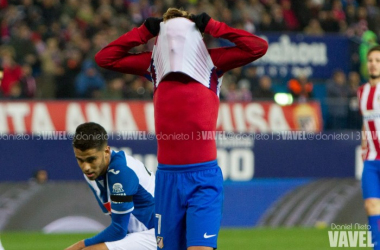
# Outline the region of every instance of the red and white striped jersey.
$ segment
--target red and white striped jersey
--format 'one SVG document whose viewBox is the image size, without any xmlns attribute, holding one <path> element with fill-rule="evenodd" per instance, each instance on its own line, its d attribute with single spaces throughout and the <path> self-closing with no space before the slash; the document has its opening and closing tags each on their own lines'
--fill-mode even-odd
<svg viewBox="0 0 380 250">
<path fill-rule="evenodd" d="M 177 22 L 167 21 L 167 26 L 161 22 L 162 31 L 156 40 L 155 55 L 149 51 L 135 54 L 129 52 L 132 48 L 145 43 L 153 37 L 144 24 L 139 27 L 133 29 L 112 42 L 96 54 L 95 59 L 98 65 L 107 69 L 129 74 L 144 76 L 154 82 L 154 103 L 155 131 L 158 136 L 157 144 L 158 148 L 157 154 L 158 162 L 162 164 L 175 165 L 193 164 L 215 160 L 217 155 L 217 150 L 215 140 L 201 139 L 196 139 L 196 135 L 202 131 L 215 131 L 218 117 L 220 79 L 226 71 L 243 66 L 261 57 L 266 53 L 268 46 L 266 41 L 246 31 L 230 27 L 224 23 L 215 20 L 211 18 L 203 32 L 215 38 L 227 39 L 236 46 L 215 48 L 206 50 L 199 32 L 191 22 L 179 18 L 180 22 L 188 31 L 185 36 L 197 33 L 197 37 L 193 39 L 191 43 L 177 43 L 186 36 L 171 37 L 178 33 L 168 34 L 167 29 L 175 28 Z M 157 51 L 158 46 L 162 46 L 161 51 Z"/>
<path fill-rule="evenodd" d="M 380 83 L 372 86 L 368 83 L 365 84 L 358 89 L 359 108 L 363 118 L 364 133 L 365 134 L 361 136 L 365 136 L 367 141 L 367 151 L 364 160 L 380 160 L 380 142 L 379 138 L 380 124 Z"/>
<path fill-rule="evenodd" d="M 174 18 L 160 24 L 160 31 L 153 49 L 152 56 L 152 61 L 150 70 L 152 76 L 152 69 L 156 78 L 154 79 L 155 89 L 156 89 L 161 81 L 171 72 L 178 72 L 183 73 L 189 76 L 206 87 L 211 89 L 212 78 L 216 68 L 200 33 L 194 22 L 193 22 L 186 18 Z M 217 89 L 216 93 L 219 97 L 220 86 L 222 82 L 222 76 L 217 78 Z"/>
</svg>

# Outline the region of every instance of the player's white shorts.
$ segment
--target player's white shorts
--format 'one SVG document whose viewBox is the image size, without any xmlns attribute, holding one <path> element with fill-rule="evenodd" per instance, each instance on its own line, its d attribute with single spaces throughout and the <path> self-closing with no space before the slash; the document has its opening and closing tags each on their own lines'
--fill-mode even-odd
<svg viewBox="0 0 380 250">
<path fill-rule="evenodd" d="M 106 245 L 109 250 L 155 250 L 157 249 L 157 245 L 156 241 L 154 228 L 149 230 L 138 232 L 128 234 L 124 239 L 118 241 L 110 242 L 105 242 Z"/>
</svg>

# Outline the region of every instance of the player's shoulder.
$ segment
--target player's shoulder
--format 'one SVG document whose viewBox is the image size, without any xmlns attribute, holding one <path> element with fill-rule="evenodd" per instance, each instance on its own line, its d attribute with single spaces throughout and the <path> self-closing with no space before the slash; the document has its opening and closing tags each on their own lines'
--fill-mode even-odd
<svg viewBox="0 0 380 250">
<path fill-rule="evenodd" d="M 359 95 L 360 96 L 363 91 L 363 90 L 369 86 L 370 86 L 369 82 L 368 82 L 366 83 L 365 83 L 358 87 L 357 92 Z"/>
<path fill-rule="evenodd" d="M 111 161 L 109 166 L 107 170 L 108 180 L 110 185 L 114 185 L 112 184 L 117 183 L 124 185 L 122 186 L 129 186 L 133 184 L 133 183 L 138 184 L 138 179 L 137 175 L 133 169 L 129 167 L 130 162 L 129 164 L 130 157 L 123 151 L 112 151 L 111 156 Z"/>
<path fill-rule="evenodd" d="M 358 91 L 362 90 L 361 91 L 365 88 L 365 87 L 369 85 L 368 81 L 367 83 L 365 83 L 361 85 L 358 87 Z"/>
<path fill-rule="evenodd" d="M 120 170 L 126 166 L 126 157 L 124 151 L 116 151 L 112 150 L 111 153 L 110 166 L 109 164 L 108 172 L 115 170 L 115 171 Z"/>
<path fill-rule="evenodd" d="M 144 166 L 142 162 L 127 154 L 123 151 L 112 151 L 111 156 L 111 160 L 110 165 L 108 169 L 108 172 L 114 173 L 112 172 L 122 171 L 127 172 L 132 171 L 134 172 L 142 166 Z"/>
<path fill-rule="evenodd" d="M 126 154 L 125 156 L 126 158 L 127 166 L 133 169 L 137 167 L 143 166 L 143 163 L 140 161 L 131 156 Z"/>
</svg>

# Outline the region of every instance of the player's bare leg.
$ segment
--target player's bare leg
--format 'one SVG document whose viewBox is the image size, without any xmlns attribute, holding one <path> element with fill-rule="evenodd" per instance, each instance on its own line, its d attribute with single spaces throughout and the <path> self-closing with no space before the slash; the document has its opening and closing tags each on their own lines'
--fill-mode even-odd
<svg viewBox="0 0 380 250">
<path fill-rule="evenodd" d="M 367 213 L 367 215 L 371 216 L 372 215 L 380 215 L 380 199 L 378 198 L 369 198 L 364 201 L 365 207 L 365 209 Z"/>
<path fill-rule="evenodd" d="M 211 247 L 197 246 L 192 246 L 187 249 L 189 250 L 213 250 L 213 248 Z"/>
<path fill-rule="evenodd" d="M 108 249 L 105 243 L 101 243 L 99 244 L 93 245 L 85 248 L 82 250 L 108 250 Z"/>
</svg>

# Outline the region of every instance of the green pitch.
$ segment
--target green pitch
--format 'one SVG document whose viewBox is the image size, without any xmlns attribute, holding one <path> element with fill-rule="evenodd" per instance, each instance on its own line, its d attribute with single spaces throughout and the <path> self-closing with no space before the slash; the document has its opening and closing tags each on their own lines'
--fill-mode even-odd
<svg viewBox="0 0 380 250">
<path fill-rule="evenodd" d="M 307 250 L 322 250 L 333 249 L 329 247 L 328 233 L 327 229 L 315 229 L 295 228 L 287 229 L 283 228 L 275 229 L 259 228 L 261 229 L 225 229 L 221 230 L 218 243 L 218 250 Z M 81 239 L 92 236 L 94 234 L 54 234 L 46 235 L 39 233 L 1 232 L 1 242 L 6 250 L 61 250 Z M 346 248 L 349 249 L 371 249 L 369 248 Z"/>
</svg>

